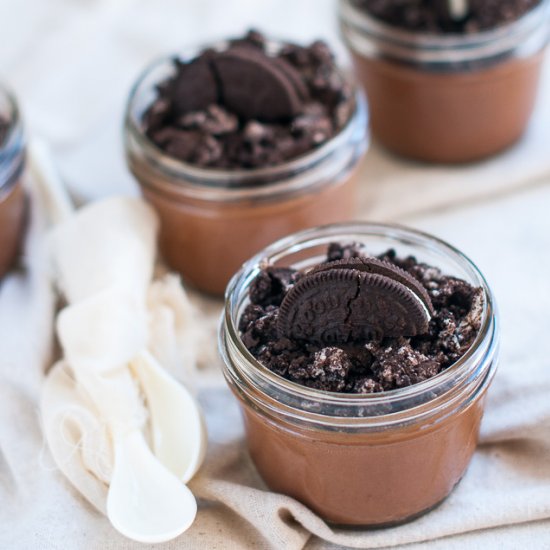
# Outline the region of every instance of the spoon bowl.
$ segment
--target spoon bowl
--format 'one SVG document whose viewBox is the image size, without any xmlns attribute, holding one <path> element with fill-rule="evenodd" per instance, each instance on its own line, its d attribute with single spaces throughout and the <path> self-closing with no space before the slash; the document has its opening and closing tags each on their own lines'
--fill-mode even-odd
<svg viewBox="0 0 550 550">
<path fill-rule="evenodd" d="M 151 452 L 140 430 L 136 430 L 115 439 L 115 461 L 107 501 L 107 515 L 113 526 L 123 535 L 133 540 L 145 543 L 156 543 L 174 539 L 190 527 L 194 520 L 197 512 L 196 500 L 190 490 L 173 474 L 160 463 Z"/>
</svg>

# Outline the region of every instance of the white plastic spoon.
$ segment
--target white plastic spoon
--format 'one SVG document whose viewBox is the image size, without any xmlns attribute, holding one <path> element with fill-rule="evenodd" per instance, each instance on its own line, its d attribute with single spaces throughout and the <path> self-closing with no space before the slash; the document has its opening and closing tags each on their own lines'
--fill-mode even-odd
<svg viewBox="0 0 550 550">
<path fill-rule="evenodd" d="M 143 436 L 139 392 L 131 373 L 126 366 L 139 352 L 135 349 L 141 345 L 141 338 L 135 338 L 136 331 L 129 317 L 136 313 L 132 307 L 132 299 L 119 289 L 112 289 L 65 308 L 59 315 L 57 325 L 60 343 L 77 381 L 86 391 L 109 430 L 114 447 L 114 464 L 107 496 L 107 515 L 113 526 L 125 536 L 141 542 L 158 542 L 170 540 L 182 533 L 191 525 L 196 515 L 197 505 L 190 490 L 154 456 Z M 90 340 L 89 334 L 99 337 Z"/>
<path fill-rule="evenodd" d="M 133 540 L 145 543 L 156 543 L 170 540 L 178 536 L 190 527 L 194 520 L 197 512 L 196 500 L 190 490 L 158 461 L 149 448 L 141 432 L 136 429 L 129 433 L 115 435 L 115 460 L 107 500 L 107 514 L 111 523 L 120 533 Z"/>
<path fill-rule="evenodd" d="M 136 361 L 133 370 L 140 381 L 150 406 L 152 421 L 152 435 L 156 457 L 185 483 L 191 479 L 203 462 L 206 449 L 206 434 L 199 407 L 187 389 L 170 376 L 149 353 L 145 353 L 141 358 Z M 44 198 L 48 203 L 53 214 L 52 223 L 59 223 L 66 220 L 75 211 L 65 186 L 58 174 L 47 145 L 42 141 L 34 140 L 30 148 L 30 157 L 33 176 Z"/>
<path fill-rule="evenodd" d="M 197 403 L 188 390 L 168 374 L 151 354 L 145 350 L 136 359 L 131 362 L 130 366 L 135 375 L 140 381 L 146 397 L 151 415 L 153 442 L 154 452 L 158 459 L 174 474 L 185 483 L 193 477 L 203 462 L 206 450 L 206 433 L 204 423 Z M 184 432 L 186 437 L 181 437 Z"/>
</svg>

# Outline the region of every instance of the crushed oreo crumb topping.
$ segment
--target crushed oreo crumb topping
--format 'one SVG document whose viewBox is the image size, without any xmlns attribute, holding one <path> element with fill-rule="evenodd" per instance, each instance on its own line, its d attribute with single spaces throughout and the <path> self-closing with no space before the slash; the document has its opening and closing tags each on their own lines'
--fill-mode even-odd
<svg viewBox="0 0 550 550">
<path fill-rule="evenodd" d="M 305 274 L 290 268 L 267 267 L 261 270 L 250 286 L 249 292 L 250 302 L 241 315 L 238 327 L 244 344 L 256 359 L 275 373 L 289 380 L 309 387 L 327 391 L 364 394 L 387 391 L 419 383 L 436 375 L 458 360 L 473 343 L 480 329 L 483 306 L 483 291 L 458 278 L 442 274 L 438 268 L 419 262 L 413 257 L 399 258 L 392 249 L 376 257 L 404 270 L 422 285 L 430 297 L 433 307 L 433 313 L 426 332 L 412 337 L 385 337 L 381 339 L 354 341 L 343 344 L 329 344 L 283 337 L 277 327 L 281 303 L 286 295 Z M 368 256 L 359 245 L 333 243 L 328 247 L 327 262 Z"/>
<path fill-rule="evenodd" d="M 336 135 L 348 121 L 354 108 L 353 91 L 337 69 L 332 52 L 324 42 L 317 41 L 306 47 L 288 43 L 282 45 L 278 52 L 273 53 L 265 37 L 257 31 L 250 31 L 245 37 L 230 41 L 224 50 L 207 49 L 188 62 L 174 59 L 174 75 L 157 86 L 157 97 L 144 113 L 142 121 L 146 135 L 161 149 L 173 157 L 200 167 L 225 169 L 232 168 L 253 168 L 277 165 L 311 151 Z"/>
<path fill-rule="evenodd" d="M 451 4 L 446 0 L 353 0 L 356 6 L 385 23 L 412 31 L 435 33 L 473 33 L 491 29 L 515 21 L 539 4 L 542 0 L 468 0 L 464 15 L 458 15 L 451 12 Z"/>
</svg>

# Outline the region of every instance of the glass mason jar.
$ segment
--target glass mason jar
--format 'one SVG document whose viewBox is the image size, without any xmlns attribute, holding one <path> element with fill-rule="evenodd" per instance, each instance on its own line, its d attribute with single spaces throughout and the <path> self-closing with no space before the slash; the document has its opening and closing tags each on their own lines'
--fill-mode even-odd
<svg viewBox="0 0 550 550">
<path fill-rule="evenodd" d="M 351 220 L 355 212 L 356 168 L 367 147 L 367 109 L 362 91 L 355 84 L 355 109 L 345 127 L 333 138 L 315 150 L 278 166 L 255 169 L 229 170 L 199 168 L 168 156 L 151 142 L 144 133 L 141 120 L 143 112 L 155 98 L 155 86 L 173 73 L 173 56 L 161 59 L 146 69 L 133 88 L 127 106 L 125 121 L 125 147 L 128 166 L 140 185 L 142 194 L 158 213 L 161 221 L 160 249 L 168 264 L 183 275 L 186 281 L 203 291 L 222 295 L 229 279 L 246 259 L 274 240 L 296 231 L 324 223 Z M 191 59 L 206 47 L 202 46 L 184 54 L 181 59 Z M 208 47 L 222 48 L 227 44 L 222 42 Z M 278 48 L 283 43 L 273 42 L 271 48 Z"/>
<path fill-rule="evenodd" d="M 324 226 L 292 235 L 271 245 L 248 261 L 229 283 L 220 330 L 219 345 L 224 365 L 224 375 L 241 408 L 251 456 L 259 472 L 271 490 L 295 497 L 330 523 L 361 526 L 386 526 L 409 520 L 433 508 L 444 499 L 461 479 L 475 450 L 487 391 L 496 370 L 499 331 L 493 296 L 483 276 L 472 262 L 455 248 L 429 235 L 397 226 L 361 223 Z M 369 254 L 379 254 L 393 247 L 400 256 L 415 255 L 418 260 L 441 268 L 444 273 L 459 277 L 484 290 L 484 306 L 480 331 L 471 348 L 455 363 L 433 378 L 415 385 L 386 392 L 363 395 L 320 391 L 291 382 L 268 370 L 251 355 L 240 339 L 237 327 L 240 314 L 248 303 L 249 286 L 262 267 L 270 265 L 303 269 L 323 261 L 330 242 L 356 242 L 366 244 Z"/>
<path fill-rule="evenodd" d="M 404 156 L 424 161 L 450 163 L 473 161 L 496 153 L 515 143 L 524 132 L 534 106 L 544 52 L 550 33 L 550 0 L 545 0 L 518 20 L 491 30 L 468 34 L 448 34 L 440 35 L 408 31 L 380 22 L 355 6 L 353 0 L 339 0 L 339 18 L 343 37 L 351 51 L 355 67 L 367 93 L 371 113 L 373 134 L 387 149 Z"/>
<path fill-rule="evenodd" d="M 7 123 L 8 127 L 4 139 L 0 145 L 0 278 L 8 271 L 15 261 L 22 239 L 24 229 L 26 206 L 26 199 L 22 181 L 22 177 L 25 161 L 25 150 L 26 146 L 21 118 L 15 98 L 4 88 L 0 85 L 0 117 Z"/>
</svg>

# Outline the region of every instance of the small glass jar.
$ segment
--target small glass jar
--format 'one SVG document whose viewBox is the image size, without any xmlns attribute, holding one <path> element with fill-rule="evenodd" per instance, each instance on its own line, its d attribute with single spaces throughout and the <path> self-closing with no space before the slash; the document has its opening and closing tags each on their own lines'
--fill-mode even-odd
<svg viewBox="0 0 550 550">
<path fill-rule="evenodd" d="M 222 295 L 230 278 L 246 259 L 274 240 L 296 231 L 324 223 L 351 220 L 355 214 L 356 168 L 367 147 L 367 109 L 363 94 L 355 84 L 355 110 L 344 128 L 330 140 L 311 152 L 278 166 L 256 169 L 228 170 L 199 168 L 168 156 L 151 142 L 143 132 L 142 114 L 155 98 L 155 86 L 173 74 L 173 56 L 161 59 L 145 70 L 130 94 L 125 117 L 125 147 L 128 166 L 140 185 L 142 194 L 158 213 L 161 221 L 160 248 L 167 263 L 182 274 L 185 280 L 204 292 Z M 191 59 L 206 47 L 202 46 L 183 55 L 181 59 Z M 207 47 L 224 48 L 227 43 L 218 43 Z M 277 48 L 282 43 L 272 42 L 270 48 Z"/>
<path fill-rule="evenodd" d="M 26 146 L 20 114 L 14 97 L 4 88 L 0 85 L 0 115 L 8 124 L 7 132 L 3 141 L 0 145 L 0 277 L 3 277 L 13 264 L 18 253 L 24 232 L 26 205 L 26 199 L 22 181 L 23 170 L 25 163 L 25 154 Z"/>
<path fill-rule="evenodd" d="M 429 235 L 392 225 L 356 223 L 327 226 L 302 232 L 283 239 L 265 249 L 246 263 L 229 284 L 220 331 L 219 345 L 224 364 L 224 375 L 242 410 L 250 453 L 259 472 L 271 490 L 296 498 L 329 522 L 342 525 L 367 526 L 388 526 L 409 520 L 433 508 L 445 498 L 462 477 L 476 447 L 487 389 L 494 375 L 497 363 L 498 325 L 493 296 L 483 276 L 471 261 L 451 246 Z M 240 315 L 248 303 L 249 286 L 262 267 L 270 265 L 303 269 L 323 261 L 330 242 L 363 243 L 370 254 L 380 254 L 393 247 L 399 256 L 415 255 L 418 260 L 441 268 L 444 273 L 459 277 L 484 290 L 484 307 L 480 331 L 471 348 L 454 364 L 431 379 L 405 388 L 366 395 L 327 392 L 305 387 L 278 376 L 256 360 L 242 343 L 237 328 Z"/>
<path fill-rule="evenodd" d="M 339 7 L 340 30 L 351 52 L 358 75 L 367 93 L 371 114 L 373 135 L 388 149 L 403 156 L 429 162 L 456 163 L 473 161 L 495 154 L 516 142 L 524 132 L 534 106 L 544 52 L 550 33 L 550 1 L 546 0 L 518 20 L 491 30 L 468 34 L 432 34 L 409 31 L 383 23 L 355 6 L 352 0 L 340 0 Z"/>
</svg>

